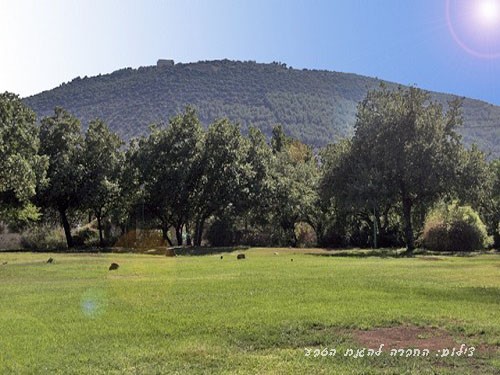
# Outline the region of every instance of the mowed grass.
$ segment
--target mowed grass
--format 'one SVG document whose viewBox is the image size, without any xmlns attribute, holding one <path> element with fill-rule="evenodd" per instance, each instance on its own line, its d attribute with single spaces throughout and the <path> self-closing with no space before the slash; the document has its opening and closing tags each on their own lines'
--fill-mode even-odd
<svg viewBox="0 0 500 375">
<path fill-rule="evenodd" d="M 500 256 L 494 254 L 466 257 L 412 258 L 350 258 L 315 256 L 299 250 L 277 249 L 250 249 L 245 252 L 247 260 L 236 260 L 236 253 L 219 255 L 166 257 L 149 255 L 117 254 L 56 254 L 0 253 L 0 374 L 352 374 L 435 374 L 500 373 Z M 450 332 L 457 342 L 487 348 L 471 357 L 391 357 L 388 351 L 377 357 L 352 358 L 343 356 L 343 349 L 361 347 L 352 334 L 353 330 L 403 325 L 443 328 Z M 335 357 L 306 357 L 304 348 L 326 348 L 338 350 Z M 119 262 L 119 270 L 107 271 L 111 262 Z M 50 256 L 56 260 L 54 264 L 45 263 Z"/>
</svg>

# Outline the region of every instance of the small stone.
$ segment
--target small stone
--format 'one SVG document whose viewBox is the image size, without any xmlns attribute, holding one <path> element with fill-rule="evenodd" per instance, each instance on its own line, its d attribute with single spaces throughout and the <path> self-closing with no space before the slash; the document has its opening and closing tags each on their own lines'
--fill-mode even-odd
<svg viewBox="0 0 500 375">
<path fill-rule="evenodd" d="M 109 268 L 109 271 L 115 270 L 119 268 L 119 265 L 116 263 L 112 263 Z"/>
</svg>

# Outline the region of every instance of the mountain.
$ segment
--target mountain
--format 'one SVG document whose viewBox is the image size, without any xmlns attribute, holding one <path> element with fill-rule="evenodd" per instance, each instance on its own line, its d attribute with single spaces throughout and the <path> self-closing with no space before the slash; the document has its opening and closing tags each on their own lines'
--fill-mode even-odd
<svg viewBox="0 0 500 375">
<path fill-rule="evenodd" d="M 290 135 L 316 147 L 320 147 L 340 137 L 352 135 L 357 103 L 365 97 L 367 90 L 379 87 L 381 80 L 358 75 L 318 70 L 294 69 L 281 63 L 262 64 L 251 61 L 244 62 L 224 60 L 181 64 L 176 64 L 171 60 L 159 60 L 156 66 L 122 69 L 109 74 L 92 77 L 77 78 L 56 88 L 24 99 L 25 103 L 35 110 L 40 117 L 51 114 L 55 106 L 62 106 L 81 119 L 85 127 L 91 119 L 98 117 L 106 121 L 112 129 L 126 139 L 146 133 L 150 123 L 164 123 L 188 104 L 196 107 L 203 123 L 208 124 L 218 118 L 225 117 L 241 124 L 244 130 L 250 125 L 258 126 L 265 134 L 270 135 L 273 125 L 281 123 Z M 477 143 L 479 147 L 494 157 L 500 157 L 500 107 L 476 100 L 464 98 L 464 126 L 460 131 L 466 144 Z M 456 96 L 440 93 L 431 93 L 433 98 L 445 104 Z M 385 82 L 389 87 L 397 84 Z"/>
</svg>

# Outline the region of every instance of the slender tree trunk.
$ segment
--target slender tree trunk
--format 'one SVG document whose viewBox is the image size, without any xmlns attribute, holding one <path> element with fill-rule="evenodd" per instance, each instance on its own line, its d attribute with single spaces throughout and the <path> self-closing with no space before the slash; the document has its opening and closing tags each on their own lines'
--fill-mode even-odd
<svg viewBox="0 0 500 375">
<path fill-rule="evenodd" d="M 404 228 L 405 240 L 407 248 L 406 255 L 413 256 L 413 251 L 415 247 L 411 215 L 412 203 L 410 198 L 404 195 L 402 201 L 403 209 L 403 214 Z"/>
<path fill-rule="evenodd" d="M 195 235 L 194 244 L 196 246 L 201 246 L 202 237 L 203 233 L 203 227 L 206 219 L 205 218 L 201 218 L 196 221 Z"/>
<path fill-rule="evenodd" d="M 100 214 L 96 214 L 97 221 L 98 225 L 99 237 L 99 243 L 101 248 L 104 247 L 104 243 L 102 229 L 102 219 Z"/>
<path fill-rule="evenodd" d="M 311 223 L 311 226 L 314 230 L 316 234 L 317 246 L 325 246 L 324 241 L 324 236 L 323 221 L 323 217 L 319 218 L 317 223 L 313 226 Z"/>
<path fill-rule="evenodd" d="M 189 228 L 189 226 L 186 222 L 186 245 L 188 246 L 192 246 L 192 242 L 191 235 Z"/>
<path fill-rule="evenodd" d="M 178 246 L 182 246 L 183 245 L 182 230 L 182 224 L 178 224 L 175 228 L 177 244 Z"/>
<path fill-rule="evenodd" d="M 377 243 L 379 247 L 383 247 L 384 246 L 382 241 L 384 241 L 386 236 L 385 229 L 383 225 L 382 226 L 382 221 L 380 215 L 377 214 L 376 217 L 376 225 L 378 233 L 378 238 Z"/>
<path fill-rule="evenodd" d="M 61 220 L 64 230 L 67 243 L 68 249 L 70 249 L 74 247 L 73 240 L 72 238 L 70 225 L 66 214 L 66 209 L 61 208 L 59 211 Z"/>
<path fill-rule="evenodd" d="M 200 227 L 200 220 L 197 220 L 196 222 L 195 229 L 194 242 L 194 246 L 201 246 L 201 242 Z"/>
</svg>

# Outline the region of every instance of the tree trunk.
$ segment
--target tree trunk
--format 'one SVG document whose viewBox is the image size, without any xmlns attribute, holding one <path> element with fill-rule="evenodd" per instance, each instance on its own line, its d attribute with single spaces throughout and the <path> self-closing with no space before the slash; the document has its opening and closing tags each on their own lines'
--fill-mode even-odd
<svg viewBox="0 0 500 375">
<path fill-rule="evenodd" d="M 201 218 L 196 221 L 195 233 L 194 244 L 196 246 L 201 246 L 202 237 L 203 233 L 203 227 L 206 219 L 205 218 Z"/>
<path fill-rule="evenodd" d="M 175 226 L 176 238 L 178 247 L 183 245 L 182 230 L 182 224 Z"/>
<path fill-rule="evenodd" d="M 73 240 L 72 238 L 70 225 L 66 214 L 66 209 L 65 209 L 60 208 L 59 211 L 61 220 L 64 230 L 67 243 L 68 249 L 70 249 L 74 247 Z"/>
<path fill-rule="evenodd" d="M 188 224 L 186 224 L 186 245 L 188 246 L 192 246 L 192 242 L 191 235 Z"/>
<path fill-rule="evenodd" d="M 325 244 L 323 224 L 323 217 L 321 217 L 315 225 L 310 224 L 314 230 L 316 235 L 317 243 L 318 246 L 326 246 Z"/>
<path fill-rule="evenodd" d="M 162 229 L 161 227 L 162 232 L 162 236 L 163 238 L 169 245 L 171 248 L 173 245 L 173 244 L 168 235 L 168 225 L 162 225 Z"/>
<path fill-rule="evenodd" d="M 295 226 L 294 226 L 290 228 L 291 232 L 292 247 L 296 248 L 297 246 L 298 248 L 298 239 L 296 235 L 295 228 Z"/>
<path fill-rule="evenodd" d="M 404 195 L 402 200 L 403 210 L 403 214 L 404 228 L 405 240 L 407 248 L 406 255 L 409 256 L 413 256 L 413 251 L 415 247 L 414 240 L 411 215 L 412 203 L 410 198 Z"/>
<path fill-rule="evenodd" d="M 101 221 L 102 219 L 100 214 L 96 214 L 97 221 L 98 225 L 99 237 L 99 243 L 101 248 L 104 247 L 104 243 L 102 229 Z"/>
<path fill-rule="evenodd" d="M 281 227 L 283 231 L 285 238 L 286 243 L 285 241 L 286 246 L 297 247 L 297 243 L 298 241 L 295 232 L 295 224 L 290 221 L 285 219 L 281 221 Z"/>
</svg>

